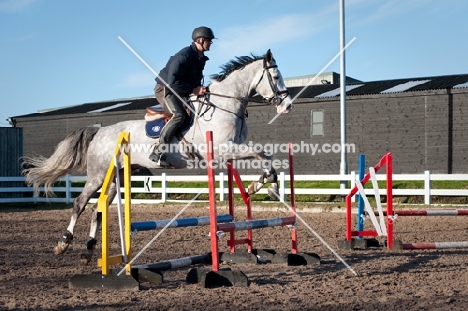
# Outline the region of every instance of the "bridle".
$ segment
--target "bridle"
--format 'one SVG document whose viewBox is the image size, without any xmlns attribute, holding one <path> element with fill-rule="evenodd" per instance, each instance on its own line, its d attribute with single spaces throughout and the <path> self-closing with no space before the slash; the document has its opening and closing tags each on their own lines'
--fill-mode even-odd
<svg viewBox="0 0 468 311">
<path fill-rule="evenodd" d="M 266 98 L 258 99 L 250 97 L 238 97 L 221 94 L 215 93 L 209 91 L 204 94 L 210 95 L 227 98 L 231 98 L 236 99 L 243 102 L 254 102 L 277 106 L 281 104 L 284 99 L 289 96 L 289 91 L 287 90 L 280 91 L 274 83 L 272 76 L 269 69 L 279 67 L 276 65 L 267 65 L 266 57 L 263 60 L 263 72 L 259 79 L 260 80 L 256 83 L 255 90 L 261 82 L 266 73 L 271 89 L 275 95 L 270 98 Z"/>
<path fill-rule="evenodd" d="M 275 65 L 269 65 L 268 67 L 267 62 L 265 57 L 263 60 L 263 71 L 262 75 L 257 83 L 255 88 L 259 85 L 262 80 L 265 73 L 266 72 L 270 86 L 274 94 L 274 96 L 268 99 L 265 99 L 269 105 L 273 105 L 277 106 L 281 104 L 284 99 L 288 96 L 289 96 L 289 92 L 287 89 L 282 91 L 278 90 L 277 86 L 273 83 L 273 79 L 271 74 L 269 70 L 271 68 L 276 68 L 279 66 Z"/>
</svg>

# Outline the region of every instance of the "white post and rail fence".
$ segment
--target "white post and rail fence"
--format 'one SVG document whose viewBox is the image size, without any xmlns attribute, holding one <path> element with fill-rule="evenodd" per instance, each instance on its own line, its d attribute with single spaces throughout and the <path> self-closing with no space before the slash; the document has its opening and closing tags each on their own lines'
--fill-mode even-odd
<svg viewBox="0 0 468 311">
<path fill-rule="evenodd" d="M 80 184 L 86 181 L 86 177 L 68 175 L 58 180 L 60 186 L 53 187 L 53 191 L 60 197 L 52 197 L 34 196 L 32 188 L 24 185 L 24 177 L 0 177 L 0 203 L 40 203 L 44 202 L 55 203 L 72 203 L 74 198 L 80 194 L 83 188 Z M 425 204 L 432 204 L 432 197 L 436 196 L 449 197 L 463 197 L 468 196 L 468 174 L 431 174 L 429 170 L 421 174 L 393 174 L 393 181 L 417 181 L 425 183 L 423 188 L 413 189 L 405 189 L 399 188 L 393 189 L 393 196 L 423 196 Z M 131 191 L 132 195 L 139 194 L 143 197 L 150 194 L 159 194 L 157 199 L 146 199 L 132 198 L 132 204 L 153 204 L 167 202 L 180 202 L 188 200 L 169 200 L 169 194 L 194 194 L 199 193 L 201 187 L 180 187 L 180 183 L 188 184 L 193 183 L 208 182 L 208 176 L 172 176 L 166 173 L 160 175 L 148 176 L 131 176 L 131 181 L 143 185 L 138 187 L 132 186 Z M 355 171 L 347 175 L 298 175 L 294 177 L 296 184 L 295 195 L 329 195 L 346 196 L 355 185 L 358 177 Z M 219 172 L 216 176 L 216 193 L 220 201 L 227 201 L 227 175 Z M 281 172 L 278 176 L 278 188 L 280 195 L 280 201 L 285 202 L 290 193 L 289 184 L 290 176 Z M 467 181 L 467 187 L 460 189 L 433 189 L 432 181 Z M 337 181 L 337 188 L 300 188 L 300 181 L 318 182 L 323 181 Z M 247 181 L 258 180 L 258 175 L 242 175 L 242 180 Z M 350 188 L 340 188 L 340 182 L 344 179 L 349 181 Z M 385 181 L 385 174 L 376 174 L 377 180 Z M 267 188 L 259 190 L 259 194 L 267 194 Z M 366 194 L 373 195 L 373 189 L 366 189 Z M 386 190 L 381 188 L 381 194 L 385 196 Z M 91 199 L 90 203 L 95 203 L 97 198 Z"/>
</svg>

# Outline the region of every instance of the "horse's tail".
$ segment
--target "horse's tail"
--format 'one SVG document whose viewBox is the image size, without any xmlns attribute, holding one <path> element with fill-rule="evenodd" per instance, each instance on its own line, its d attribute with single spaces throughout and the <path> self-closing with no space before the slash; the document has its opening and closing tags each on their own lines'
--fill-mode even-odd
<svg viewBox="0 0 468 311">
<path fill-rule="evenodd" d="M 48 159 L 41 156 L 33 157 L 23 157 L 23 174 L 26 178 L 26 185 L 35 187 L 33 188 L 38 195 L 40 186 L 44 186 L 44 191 L 46 195 L 53 195 L 52 186 L 57 179 L 73 171 L 85 171 L 87 164 L 87 152 L 90 143 L 99 129 L 96 127 L 85 127 L 77 130 L 68 135 L 65 139 L 58 144 L 54 152 Z"/>
</svg>

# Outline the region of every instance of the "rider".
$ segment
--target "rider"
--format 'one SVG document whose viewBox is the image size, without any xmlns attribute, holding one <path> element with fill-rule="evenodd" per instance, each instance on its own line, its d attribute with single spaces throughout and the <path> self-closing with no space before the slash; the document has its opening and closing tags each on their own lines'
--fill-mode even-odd
<svg viewBox="0 0 468 311">
<path fill-rule="evenodd" d="M 212 41 L 215 37 L 213 32 L 210 28 L 202 26 L 194 29 L 192 33 L 192 44 L 184 48 L 171 57 L 156 79 L 157 84 L 154 89 L 156 98 L 162 108 L 171 118 L 162 131 L 158 144 L 149 157 L 151 161 L 158 162 L 159 166 L 168 166 L 165 155 L 169 150 L 169 145 L 172 139 L 181 128 L 188 116 L 185 110 L 185 104 L 190 94 L 199 95 L 203 95 L 207 92 L 207 88 L 202 85 L 203 75 L 203 71 L 205 64 L 208 59 L 204 54 L 205 51 L 209 51 Z"/>
</svg>

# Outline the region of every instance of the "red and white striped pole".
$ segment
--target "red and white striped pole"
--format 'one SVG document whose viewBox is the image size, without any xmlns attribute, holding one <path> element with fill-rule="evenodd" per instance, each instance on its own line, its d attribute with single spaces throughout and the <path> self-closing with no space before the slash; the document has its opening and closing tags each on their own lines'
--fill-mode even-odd
<svg viewBox="0 0 468 311">
<path fill-rule="evenodd" d="M 468 241 L 462 241 L 460 242 L 438 242 L 430 243 L 424 242 L 412 243 L 402 244 L 402 249 L 440 249 L 461 248 L 468 248 Z"/>
<path fill-rule="evenodd" d="M 428 210 L 397 210 L 393 211 L 393 215 L 404 217 L 407 216 L 468 216 L 468 209 L 432 209 Z M 387 212 L 384 212 L 384 215 L 387 215 Z M 374 213 L 377 214 L 377 212 Z"/>
</svg>

